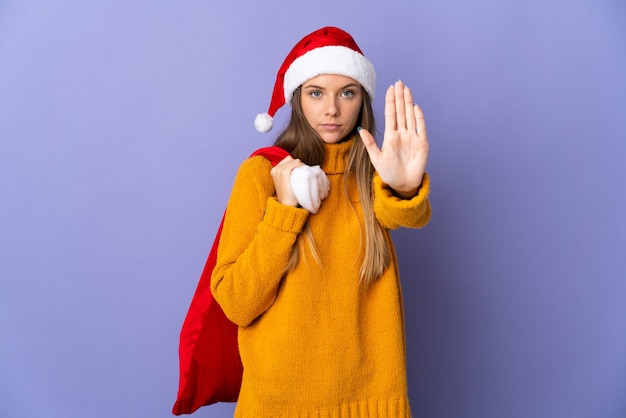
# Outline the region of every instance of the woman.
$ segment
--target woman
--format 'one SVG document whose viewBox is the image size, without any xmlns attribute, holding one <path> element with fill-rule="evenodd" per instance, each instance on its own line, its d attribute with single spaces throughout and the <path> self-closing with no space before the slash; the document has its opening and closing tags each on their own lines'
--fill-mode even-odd
<svg viewBox="0 0 626 418">
<path fill-rule="evenodd" d="M 244 369 L 243 380 L 235 417 L 409 417 L 410 413 L 406 377 L 403 305 L 396 258 L 388 230 L 400 227 L 423 227 L 430 219 L 429 181 L 425 171 L 428 149 L 423 112 L 413 102 L 410 90 L 398 81 L 386 91 L 384 139 L 380 150 L 371 133 L 375 131 L 371 103 L 375 88 L 375 70 L 348 33 L 329 26 L 309 34 L 295 46 L 279 70 L 269 112 L 256 118 L 257 130 L 269 131 L 274 114 L 285 102 L 292 105 L 291 121 L 274 143 L 292 153 L 275 167 L 262 157 L 249 158 L 241 165 L 235 180 L 224 223 L 216 267 L 211 280 L 212 293 L 228 317 L 239 326 L 239 347 Z M 313 196 L 313 205 L 303 205 L 293 187 L 292 174 L 302 167 L 319 165 L 324 175 L 306 196 Z"/>
</svg>

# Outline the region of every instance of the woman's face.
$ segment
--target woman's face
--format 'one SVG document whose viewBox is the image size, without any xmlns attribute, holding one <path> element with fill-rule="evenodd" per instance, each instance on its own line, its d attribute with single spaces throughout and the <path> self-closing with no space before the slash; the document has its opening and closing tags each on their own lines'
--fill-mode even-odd
<svg viewBox="0 0 626 418">
<path fill-rule="evenodd" d="M 340 75 L 319 75 L 307 81 L 302 85 L 301 94 L 301 105 L 305 118 L 310 125 L 320 136 L 325 143 L 336 143 L 342 140 L 354 129 L 360 112 L 363 99 L 362 89 L 359 83 L 351 78 Z"/>
</svg>

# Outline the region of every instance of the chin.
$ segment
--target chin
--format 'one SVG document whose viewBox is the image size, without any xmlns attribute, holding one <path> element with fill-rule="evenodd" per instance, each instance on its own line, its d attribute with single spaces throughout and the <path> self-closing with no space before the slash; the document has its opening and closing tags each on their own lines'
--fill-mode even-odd
<svg viewBox="0 0 626 418">
<path fill-rule="evenodd" d="M 336 143 L 341 142 L 341 139 L 335 138 L 322 138 L 322 141 L 327 144 L 332 144 Z"/>
<path fill-rule="evenodd" d="M 333 136 L 327 135 L 320 135 L 321 138 L 324 143 L 331 144 L 337 143 L 341 142 L 349 137 L 349 135 L 342 136 L 340 135 L 331 135 Z"/>
</svg>

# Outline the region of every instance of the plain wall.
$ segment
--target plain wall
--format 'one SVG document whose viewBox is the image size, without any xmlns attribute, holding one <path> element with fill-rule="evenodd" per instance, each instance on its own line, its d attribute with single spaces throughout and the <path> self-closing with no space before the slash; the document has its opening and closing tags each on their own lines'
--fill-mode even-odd
<svg viewBox="0 0 626 418">
<path fill-rule="evenodd" d="M 237 166 L 253 149 L 270 144 L 289 111 L 281 109 L 273 134 L 258 134 L 253 127 L 254 115 L 267 110 L 277 68 L 297 39 L 324 25 L 337 25 L 351 32 L 378 70 L 376 110 L 382 132 L 382 93 L 397 78 L 408 84 L 426 113 L 431 150 L 428 169 L 432 179 L 433 221 L 422 231 L 394 231 L 404 287 L 410 394 L 414 417 L 509 418 L 616 418 L 626 416 L 626 8 L 620 0 L 438 1 L 221 1 L 6 1 L 0 2 L 0 416 L 8 418 L 115 417 L 169 417 L 178 386 L 178 333 L 226 203 Z M 229 416 L 232 403 L 205 407 L 194 415 L 201 417 Z"/>
</svg>

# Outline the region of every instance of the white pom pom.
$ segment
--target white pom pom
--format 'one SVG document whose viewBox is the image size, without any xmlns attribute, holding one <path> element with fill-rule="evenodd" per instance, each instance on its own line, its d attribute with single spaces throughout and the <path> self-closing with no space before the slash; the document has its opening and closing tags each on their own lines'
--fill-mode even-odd
<svg viewBox="0 0 626 418">
<path fill-rule="evenodd" d="M 267 113 L 262 113 L 264 114 L 259 114 L 256 116 L 254 124 L 257 131 L 264 133 L 268 132 L 272 129 L 273 125 L 273 118 Z"/>
</svg>

